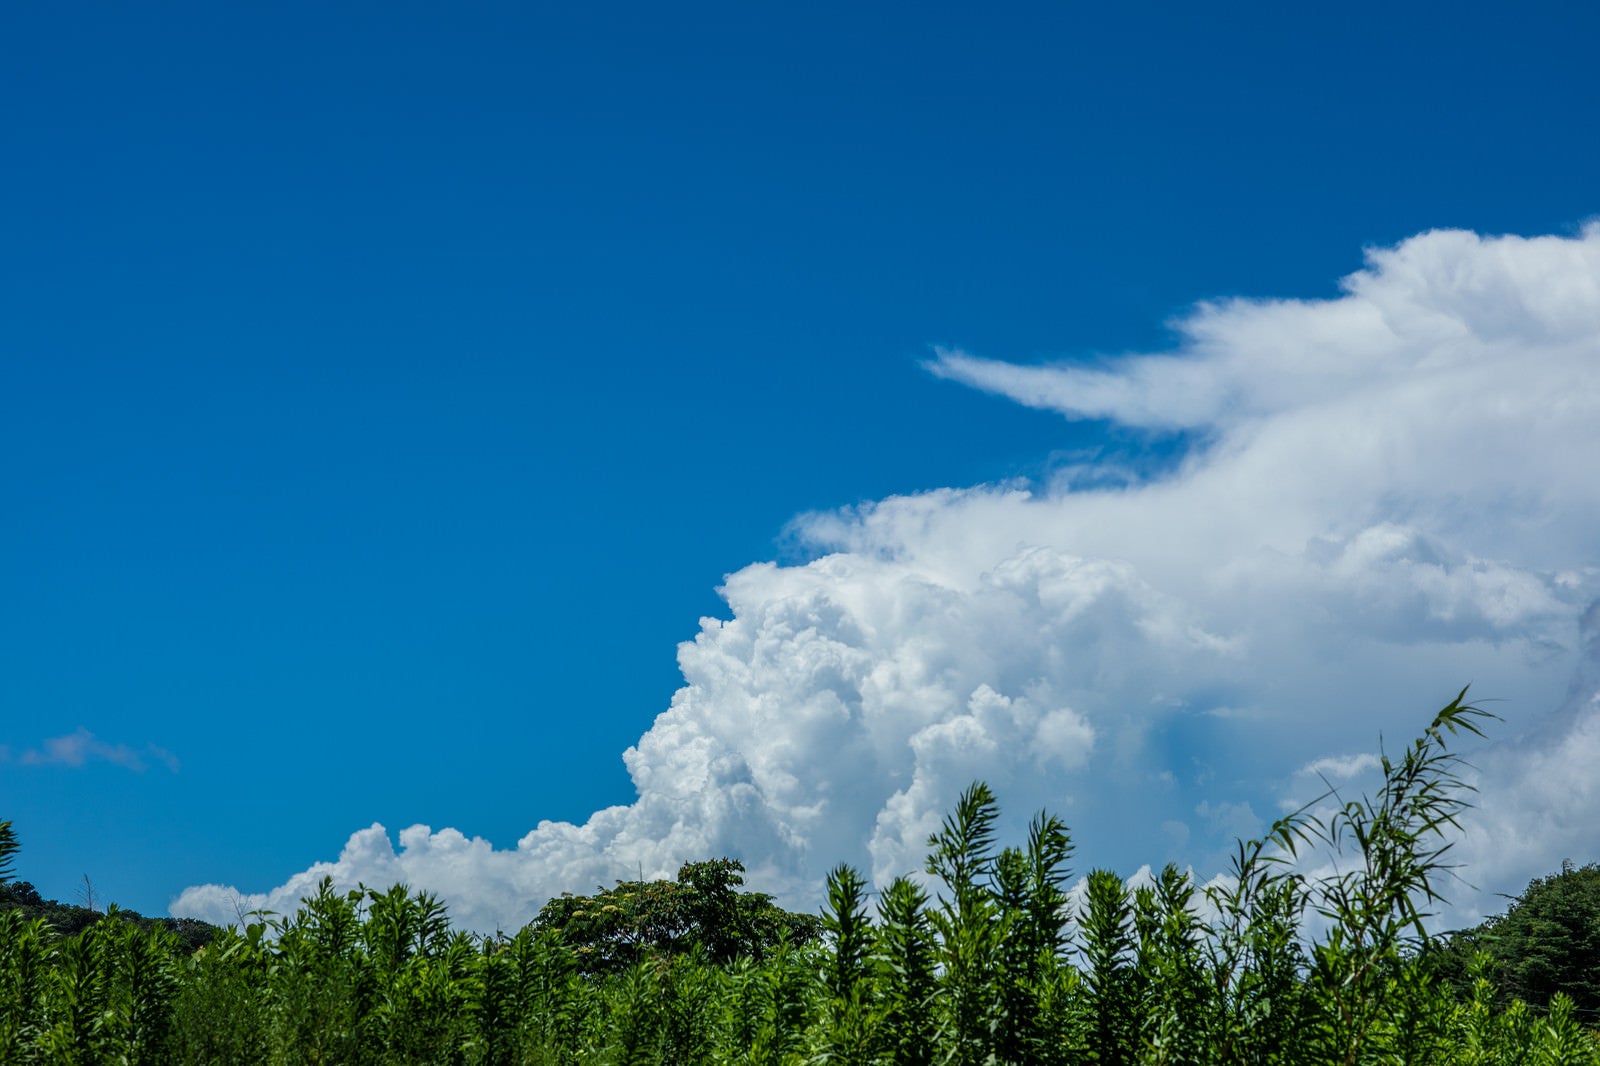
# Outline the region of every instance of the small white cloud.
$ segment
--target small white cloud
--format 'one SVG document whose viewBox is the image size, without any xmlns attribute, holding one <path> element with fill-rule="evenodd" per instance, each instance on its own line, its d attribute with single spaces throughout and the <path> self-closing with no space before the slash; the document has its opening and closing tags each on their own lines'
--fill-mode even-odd
<svg viewBox="0 0 1600 1066">
<path fill-rule="evenodd" d="M 80 727 L 72 733 L 46 739 L 36 748 L 25 748 L 13 755 L 8 747 L 0 747 L 0 762 L 13 761 L 19 765 L 81 767 L 92 762 L 105 762 L 143 773 L 151 759 L 161 763 L 174 773 L 179 769 L 178 758 L 170 752 L 153 744 L 138 750 L 123 744 L 107 744 L 85 728 Z"/>
<path fill-rule="evenodd" d="M 1307 764 L 1298 771 L 1296 775 L 1343 780 L 1347 780 L 1365 772 L 1378 769 L 1381 765 L 1380 757 L 1370 752 L 1352 755 L 1322 757 Z"/>
</svg>

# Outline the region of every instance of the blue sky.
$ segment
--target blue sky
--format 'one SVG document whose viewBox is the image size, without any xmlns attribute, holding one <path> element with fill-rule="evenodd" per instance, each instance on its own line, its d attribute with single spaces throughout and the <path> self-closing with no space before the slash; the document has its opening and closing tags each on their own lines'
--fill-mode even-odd
<svg viewBox="0 0 1600 1066">
<path fill-rule="evenodd" d="M 1140 485 L 1233 425 L 1034 403 L 988 371 L 935 360 L 942 349 L 1017 366 L 1108 366 L 1119 353 L 1180 351 L 1197 300 L 1336 298 L 1368 248 L 1390 248 L 1433 228 L 1574 238 L 1600 205 L 1592 49 L 1600 18 L 1574 5 L 1365 5 L 1327 13 L 1238 4 L 1223 14 L 1172 5 L 607 6 L 273 4 L 9 9 L 0 19 L 0 195 L 0 650 L 0 810 L 23 838 L 20 875 L 67 899 L 88 873 L 101 897 L 158 914 L 186 887 L 214 883 L 262 893 L 338 851 L 364 825 L 451 827 L 507 850 L 545 818 L 577 824 L 637 794 L 622 758 L 687 683 L 675 653 L 704 616 L 732 617 L 717 587 L 750 564 L 774 559 L 787 574 L 844 543 L 800 516 L 947 488 L 1051 483 L 1062 467 L 1131 468 Z M 1216 716 L 1167 716 L 1123 737 L 1081 708 L 1097 746 L 1048 772 L 1199 762 L 1229 748 Z M 1529 625 L 1481 640 L 1502 695 L 1533 703 L 1565 689 L 1578 642 Z M 1292 699 L 1313 677 L 1234 685 L 1201 669 L 1175 701 L 1210 713 L 1241 700 Z M 1594 552 L 1529 562 L 1497 535 L 1449 537 L 1465 558 L 1556 576 L 1596 565 Z M 864 848 L 882 798 L 837 799 L 845 846 Z M 998 700 L 1036 699 L 1041 671 L 978 676 Z M 1402 717 L 1361 719 L 1362 739 L 1403 733 L 1428 709 L 1395 696 Z M 1182 810 L 1269 802 L 1260 780 L 1232 795 L 1184 794 Z M 1208 854 L 1188 829 L 1170 834 L 1173 857 L 1203 865 Z M 800 883 L 811 866 L 768 855 L 772 884 Z M 1124 867 L 1167 858 L 1154 846 L 1090 857 Z M 1156 550 L 1127 562 L 1165 596 Z M 1307 732 L 1340 755 L 1352 741 L 1325 720 Z M 1418 678 L 1442 702 L 1470 675 Z M 859 547 L 863 558 L 916 554 L 898 540 Z M 1320 753 L 1280 746 L 1281 776 Z M 1575 625 L 1582 594 L 1537 626 Z M 1561 648 L 1535 669 L 1525 649 L 1542 639 Z M 1233 640 L 1215 609 L 1194 623 Z M 1072 809 L 1070 787 L 1041 794 Z"/>
</svg>

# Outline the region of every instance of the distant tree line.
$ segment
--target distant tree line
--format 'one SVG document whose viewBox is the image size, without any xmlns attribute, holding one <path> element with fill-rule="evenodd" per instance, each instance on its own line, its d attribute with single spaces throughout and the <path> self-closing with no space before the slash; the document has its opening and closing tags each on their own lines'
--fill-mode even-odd
<svg viewBox="0 0 1600 1066">
<path fill-rule="evenodd" d="M 72 936 L 82 932 L 105 917 L 104 912 L 87 906 L 44 899 L 32 884 L 26 881 L 0 883 L 0 910 L 17 912 L 24 920 L 43 919 L 57 936 Z M 161 917 L 147 918 L 135 911 L 118 909 L 116 915 L 119 920 L 131 923 L 141 929 L 159 927 L 172 933 L 181 951 L 189 953 L 210 942 L 221 929 L 198 919 Z"/>
</svg>

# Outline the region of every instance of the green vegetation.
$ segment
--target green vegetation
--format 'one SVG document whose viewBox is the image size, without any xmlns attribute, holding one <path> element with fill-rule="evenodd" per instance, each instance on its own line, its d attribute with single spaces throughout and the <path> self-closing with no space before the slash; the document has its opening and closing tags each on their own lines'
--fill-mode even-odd
<svg viewBox="0 0 1600 1066">
<path fill-rule="evenodd" d="M 536 933 L 550 932 L 574 953 L 584 973 L 612 973 L 644 960 L 698 952 L 709 963 L 724 965 L 744 956 L 758 961 L 783 942 L 798 946 L 816 940 L 821 922 L 814 916 L 783 911 L 764 893 L 741 892 L 743 865 L 727 858 L 682 865 L 675 881 L 625 882 L 591 896 L 563 895 L 546 903 L 532 925 Z"/>
<path fill-rule="evenodd" d="M 365 1064 L 837 1064 L 843 1066 L 1044 1066 L 1056 1064 L 1467 1064 L 1600 1064 L 1600 1043 L 1579 1022 L 1572 995 L 1592 992 L 1592 866 L 1534 883 L 1505 919 L 1432 948 L 1424 924 L 1447 868 L 1447 833 L 1466 808 L 1449 739 L 1478 729 L 1485 715 L 1457 697 L 1398 759 L 1383 761 L 1383 787 L 1321 819 L 1305 808 L 1277 822 L 1263 839 L 1239 844 L 1230 875 L 1202 888 L 1174 867 L 1135 889 L 1105 869 L 1088 873 L 1077 906 L 1069 905 L 1071 840 L 1060 820 L 1041 812 L 1019 846 L 1000 846 L 996 797 L 975 783 L 928 843 L 932 890 L 899 878 L 874 899 L 863 877 L 845 865 L 832 871 L 821 918 L 786 914 L 762 894 L 741 892 L 741 866 L 729 860 L 686 864 L 675 881 L 625 882 L 590 897 L 561 896 L 516 936 L 477 938 L 452 930 L 437 898 L 400 888 L 338 892 L 326 881 L 292 917 L 265 916 L 189 952 L 167 928 L 141 928 L 112 914 L 71 935 L 15 908 L 0 911 L 0 1063 Z M 1293 862 L 1309 848 L 1338 853 L 1337 873 L 1311 878 Z M 1572 930 L 1562 961 L 1516 945 L 1547 944 L 1550 925 Z M 0 822 L 0 877 L 16 850 L 9 824 Z M 1466 976 L 1454 981 L 1446 962 L 1467 956 Z"/>
<path fill-rule="evenodd" d="M 1470 989 L 1478 976 L 1486 977 L 1494 989 L 1496 1003 L 1506 1006 L 1518 999 L 1537 1006 L 1547 1005 L 1560 993 L 1570 998 L 1579 1012 L 1589 1017 L 1600 1015 L 1600 865 L 1591 864 L 1578 868 L 1568 861 L 1557 874 L 1533 880 L 1503 916 L 1497 916 L 1476 927 L 1444 938 L 1429 954 L 1437 975 L 1462 989 Z"/>
<path fill-rule="evenodd" d="M 43 899 L 31 883 L 24 881 L 0 883 L 0 911 L 17 911 L 25 921 L 42 917 L 56 935 L 69 936 L 78 934 L 101 920 L 105 914 L 90 907 Z M 157 926 L 172 933 L 183 951 L 189 953 L 210 941 L 219 931 L 217 927 L 196 919 L 147 918 L 134 911 L 117 910 L 117 917 L 144 930 Z"/>
</svg>

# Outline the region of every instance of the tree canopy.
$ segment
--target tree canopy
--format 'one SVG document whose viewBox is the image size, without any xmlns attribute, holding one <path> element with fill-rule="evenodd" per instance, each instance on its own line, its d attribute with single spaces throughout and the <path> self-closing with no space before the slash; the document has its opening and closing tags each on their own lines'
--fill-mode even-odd
<svg viewBox="0 0 1600 1066">
<path fill-rule="evenodd" d="M 1492 917 L 1477 927 L 1449 935 L 1437 959 L 1440 974 L 1460 986 L 1469 985 L 1475 972 L 1474 960 L 1480 953 L 1488 958 L 1483 973 L 1494 985 L 1502 1002 L 1519 999 L 1538 1007 L 1549 1003 L 1557 993 L 1566 993 L 1581 1012 L 1600 1012 L 1600 864 L 1591 863 L 1578 868 L 1568 860 L 1557 873 L 1534 879 L 1503 915 Z"/>
<path fill-rule="evenodd" d="M 782 940 L 796 945 L 817 939 L 821 920 L 813 915 L 787 912 L 775 905 L 770 894 L 738 891 L 744 868 L 740 861 L 723 858 L 683 864 L 675 880 L 622 881 L 591 896 L 564 894 L 547 902 L 532 924 L 536 931 L 554 931 L 575 953 L 584 971 L 592 972 L 619 970 L 651 955 L 673 956 L 699 949 L 712 963 L 726 963 L 742 956 L 758 960 Z"/>
</svg>

